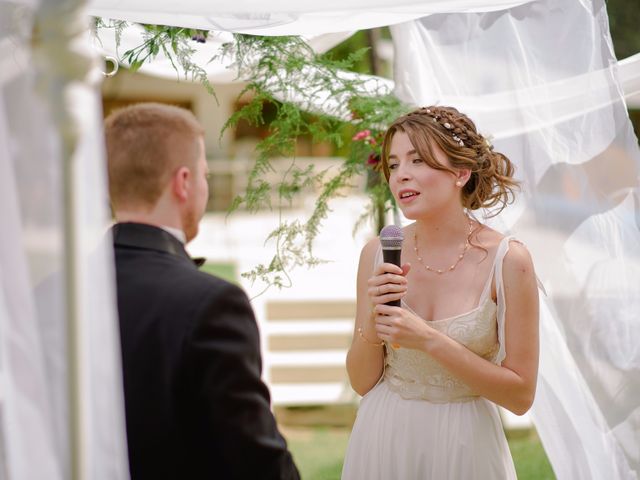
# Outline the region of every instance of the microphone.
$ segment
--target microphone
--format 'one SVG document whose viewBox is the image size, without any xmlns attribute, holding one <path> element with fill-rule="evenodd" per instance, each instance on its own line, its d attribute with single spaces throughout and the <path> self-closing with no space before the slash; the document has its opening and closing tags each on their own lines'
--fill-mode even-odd
<svg viewBox="0 0 640 480">
<path fill-rule="evenodd" d="M 383 260 L 386 263 L 390 263 L 401 267 L 401 255 L 402 243 L 404 238 L 403 233 L 401 228 L 395 225 L 388 225 L 383 228 L 380 233 L 380 240 L 382 248 Z M 396 300 L 394 301 L 386 302 L 386 305 L 401 307 L 401 300 Z M 391 347 L 394 349 L 400 348 L 398 344 L 391 343 Z"/>
<path fill-rule="evenodd" d="M 380 241 L 382 246 L 383 260 L 386 263 L 391 263 L 401 268 L 401 253 L 403 238 L 403 233 L 401 228 L 395 225 L 388 225 L 383 228 L 380 233 Z M 386 305 L 395 306 L 401 306 L 401 300 L 386 302 Z"/>
</svg>

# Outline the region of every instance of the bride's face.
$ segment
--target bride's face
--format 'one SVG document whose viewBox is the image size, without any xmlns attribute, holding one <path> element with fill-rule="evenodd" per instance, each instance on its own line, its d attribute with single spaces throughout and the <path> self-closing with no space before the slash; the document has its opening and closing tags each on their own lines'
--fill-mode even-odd
<svg viewBox="0 0 640 480">
<path fill-rule="evenodd" d="M 396 201 L 406 218 L 411 219 L 416 219 L 443 209 L 447 209 L 453 201 L 460 203 L 460 191 L 456 184 L 456 176 L 449 171 L 435 169 L 429 166 L 416 150 L 406 133 L 399 131 L 393 135 L 390 147 L 388 160 L 390 189 Z M 435 153 L 435 160 L 442 165 L 452 167 L 445 153 L 433 142 L 432 149 Z"/>
</svg>

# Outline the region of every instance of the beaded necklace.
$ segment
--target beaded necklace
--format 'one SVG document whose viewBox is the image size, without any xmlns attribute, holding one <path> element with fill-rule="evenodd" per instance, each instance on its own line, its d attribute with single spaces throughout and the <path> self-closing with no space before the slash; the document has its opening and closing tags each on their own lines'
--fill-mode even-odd
<svg viewBox="0 0 640 480">
<path fill-rule="evenodd" d="M 469 231 L 462 252 L 458 256 L 455 262 L 451 266 L 446 269 L 435 269 L 424 263 L 422 258 L 419 253 L 417 235 L 417 228 L 414 229 L 414 249 L 416 256 L 418 260 L 426 270 L 440 275 L 447 272 L 453 271 L 456 267 L 463 259 L 470 246 L 470 240 L 471 234 L 473 230 L 473 221 L 469 218 Z"/>
</svg>

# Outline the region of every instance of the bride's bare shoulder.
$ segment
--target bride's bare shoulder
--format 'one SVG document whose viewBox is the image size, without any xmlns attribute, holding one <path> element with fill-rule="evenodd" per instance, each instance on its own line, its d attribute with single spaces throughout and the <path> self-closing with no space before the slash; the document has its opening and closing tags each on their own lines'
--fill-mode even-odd
<svg viewBox="0 0 640 480">
<path fill-rule="evenodd" d="M 475 234 L 473 239 L 476 244 L 482 248 L 486 249 L 487 251 L 491 251 L 497 248 L 500 243 L 506 236 L 499 232 L 484 224 L 479 224 L 479 228 L 475 228 Z"/>
<path fill-rule="evenodd" d="M 361 255 L 367 257 L 373 256 L 376 252 L 377 250 L 380 246 L 380 242 L 378 237 L 374 237 L 369 240 L 363 247 L 361 251 Z"/>
</svg>

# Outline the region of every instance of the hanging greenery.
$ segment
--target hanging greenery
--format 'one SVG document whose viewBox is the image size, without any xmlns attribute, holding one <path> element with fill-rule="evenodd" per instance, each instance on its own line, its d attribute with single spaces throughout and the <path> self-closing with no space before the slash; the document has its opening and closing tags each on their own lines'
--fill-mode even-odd
<svg viewBox="0 0 640 480">
<path fill-rule="evenodd" d="M 247 82 L 239 97 L 251 99 L 227 120 L 223 130 L 236 127 L 243 120 L 254 126 L 265 125 L 270 133 L 257 144 L 255 163 L 250 173 L 245 194 L 234 199 L 230 212 L 242 207 L 253 212 L 267 205 L 280 213 L 279 225 L 270 233 L 265 241 L 275 240 L 275 254 L 269 263 L 259 265 L 242 275 L 252 281 L 260 280 L 268 286 L 286 287 L 292 285 L 288 273 L 297 266 L 313 266 L 323 261 L 313 254 L 313 243 L 330 209 L 329 203 L 353 184 L 355 178 L 367 174 L 370 178 L 367 190 L 372 203 L 354 228 L 373 215 L 378 217 L 392 207 L 392 200 L 385 182 L 380 179 L 380 145 L 382 133 L 390 121 L 409 109 L 383 88 L 347 71 L 367 53 L 365 49 L 361 49 L 340 60 L 316 53 L 300 37 L 269 37 L 235 34 L 234 41 L 224 45 L 215 59 L 227 59 L 238 72 L 238 79 Z M 215 94 L 202 67 L 192 62 L 193 42 L 205 42 L 209 32 L 183 28 L 149 25 L 142 25 L 144 29 L 144 43 L 124 53 L 121 58 L 134 72 L 161 52 L 170 59 L 176 71 L 202 83 L 210 93 Z M 309 137 L 313 142 L 330 144 L 346 154 L 338 172 L 318 171 L 314 166 L 302 167 L 295 163 L 296 144 L 301 137 Z M 290 221 L 283 220 L 282 209 L 310 186 L 320 190 L 314 209 L 309 218 Z M 275 171 L 272 161 L 276 158 L 292 158 L 289 168 L 274 185 L 265 180 L 266 173 Z M 125 22 L 106 23 L 97 18 L 96 30 L 115 28 L 117 44 L 122 30 L 128 26 Z M 275 112 L 266 124 L 263 115 L 265 103 L 274 106 Z M 277 204 L 272 206 L 271 197 L 277 198 Z"/>
</svg>

